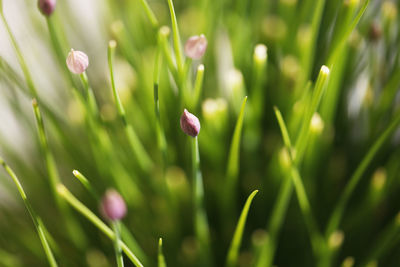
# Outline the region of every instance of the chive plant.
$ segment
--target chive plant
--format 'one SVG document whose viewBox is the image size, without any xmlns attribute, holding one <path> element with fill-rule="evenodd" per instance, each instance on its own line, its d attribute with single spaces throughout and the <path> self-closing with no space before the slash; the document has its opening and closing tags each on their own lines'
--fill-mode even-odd
<svg viewBox="0 0 400 267">
<path fill-rule="evenodd" d="M 0 0 L 0 85 L 1 103 L 0 146 L 2 171 L 0 177 L 0 266 L 254 266 L 261 267 L 284 266 L 348 267 L 353 266 L 398 266 L 400 261 L 399 103 L 400 73 L 400 2 L 392 0 L 363 0 L 183 1 L 179 0 L 101 1 L 63 1 L 51 0 L 23 1 Z"/>
</svg>

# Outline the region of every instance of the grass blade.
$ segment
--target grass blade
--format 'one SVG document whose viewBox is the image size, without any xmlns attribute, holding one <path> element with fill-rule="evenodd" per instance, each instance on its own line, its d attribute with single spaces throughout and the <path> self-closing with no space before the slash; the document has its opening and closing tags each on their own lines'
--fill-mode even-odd
<svg viewBox="0 0 400 267">
<path fill-rule="evenodd" d="M 135 251 L 137 256 L 142 259 L 143 264 L 146 264 L 148 261 L 147 257 L 142 249 L 132 234 L 123 222 L 120 222 L 119 225 L 121 229 L 121 237 L 127 245 Z M 74 169 L 73 174 L 78 180 L 93 197 L 98 203 L 100 200 L 100 195 L 96 190 L 90 183 L 89 181 L 83 174 L 76 170 L 75 171 Z"/>
<path fill-rule="evenodd" d="M 159 238 L 158 249 L 158 267 L 167 267 L 165 260 L 165 258 L 163 254 L 162 247 L 162 238 Z"/>
<path fill-rule="evenodd" d="M 41 148 L 43 152 L 47 172 L 53 196 L 56 202 L 58 208 L 62 215 L 64 216 L 65 220 L 64 220 L 70 237 L 78 247 L 84 247 L 86 242 L 82 231 L 78 224 L 70 214 L 70 211 L 66 205 L 66 203 L 60 199 L 56 191 L 56 185 L 60 182 L 58 170 L 55 161 L 53 154 L 50 149 L 48 143 L 47 139 L 43 119 L 39 107 L 37 100 L 33 98 L 32 104 L 34 111 Z"/>
<path fill-rule="evenodd" d="M 307 227 L 309 232 L 315 256 L 318 256 L 321 247 L 324 243 L 323 237 L 318 228 L 318 226 L 314 216 L 312 212 L 310 203 L 307 196 L 303 183 L 297 168 L 294 164 L 291 143 L 287 129 L 286 125 L 280 112 L 278 108 L 274 106 L 274 109 L 284 141 L 285 145 L 289 152 L 290 158 L 290 171 L 288 172 L 291 176 L 293 184 L 295 188 L 299 204 Z"/>
<path fill-rule="evenodd" d="M 375 156 L 382 147 L 389 139 L 400 124 L 400 112 L 398 112 L 395 117 L 390 124 L 386 129 L 379 137 L 372 146 L 362 160 L 346 185 L 343 192 L 335 206 L 334 210 L 331 215 L 326 229 L 326 236 L 328 236 L 337 229 L 344 214 L 345 209 L 348 202 L 351 196 L 359 182 L 363 176 L 368 167 Z"/>
<path fill-rule="evenodd" d="M 167 145 L 164 130 L 161 123 L 160 113 L 159 96 L 159 87 L 160 73 L 162 65 L 162 56 L 161 49 L 162 51 L 162 46 L 161 42 L 158 42 L 157 52 L 156 52 L 154 68 L 153 78 L 154 100 L 154 107 L 156 119 L 156 126 L 157 140 L 158 146 L 163 158 L 163 166 L 165 169 L 167 162 Z"/>
<path fill-rule="evenodd" d="M 210 234 L 207 216 L 204 205 L 204 188 L 202 174 L 200 168 L 200 159 L 198 141 L 198 137 L 191 138 L 192 148 L 193 189 L 194 204 L 195 222 L 195 233 L 197 238 L 200 245 L 201 256 L 200 256 L 202 263 L 201 265 L 211 266 Z"/>
<path fill-rule="evenodd" d="M 258 190 L 254 190 L 247 199 L 245 204 L 243 208 L 237 225 L 235 231 L 230 247 L 228 251 L 226 262 L 226 267 L 231 267 L 236 266 L 241 242 L 246 221 L 249 209 L 254 197 L 258 192 Z"/>
<path fill-rule="evenodd" d="M 114 232 L 101 220 L 91 211 L 82 203 L 62 184 L 57 184 L 57 191 L 60 196 L 68 202 L 71 206 L 85 217 L 92 223 L 102 232 L 109 238 L 114 241 L 116 237 Z M 143 265 L 136 256 L 129 248 L 124 242 L 120 241 L 120 245 L 122 249 L 130 260 L 138 267 L 143 267 Z"/>
<path fill-rule="evenodd" d="M 115 86 L 113 66 L 113 59 L 115 51 L 116 45 L 116 41 L 111 40 L 108 46 L 108 62 L 112 88 L 114 99 L 117 109 L 119 115 L 123 123 L 125 132 L 128 139 L 129 144 L 141 168 L 148 172 L 153 165 L 152 161 L 150 157 L 143 146 L 131 124 L 127 121 L 125 111 Z"/>
<path fill-rule="evenodd" d="M 34 211 L 32 207 L 18 178 L 14 172 L 4 161 L 0 156 L 0 163 L 12 179 L 14 182 L 29 213 L 31 217 L 38 234 L 50 266 L 52 267 L 56 267 L 58 266 L 53 254 L 46 237 L 45 233 L 47 232 L 42 222 L 38 216 Z"/>
<path fill-rule="evenodd" d="M 328 67 L 322 66 L 319 73 L 315 86 L 312 96 L 310 105 L 307 108 L 305 112 L 305 116 L 302 124 L 300 132 L 296 141 L 295 147 L 296 151 L 296 158 L 294 158 L 296 165 L 300 162 L 306 149 L 308 136 L 309 136 L 310 124 L 313 114 L 316 112 L 320 102 L 323 94 L 327 85 L 330 71 Z"/>
<path fill-rule="evenodd" d="M 224 191 L 224 209 L 232 203 L 232 199 L 234 199 L 237 185 L 238 181 L 239 168 L 240 164 L 239 160 L 240 152 L 240 144 L 243 125 L 244 118 L 244 114 L 247 100 L 247 95 L 243 100 L 238 118 L 236 123 L 234 132 L 230 148 L 228 159 L 227 168 L 226 181 Z"/>
<path fill-rule="evenodd" d="M 21 51 L 15 38 L 12 32 L 4 15 L 4 13 L 2 9 L 1 8 L 0 13 L 1 17 L 5 26 L 15 52 L 26 81 L 28 87 L 31 94 L 31 97 L 38 98 L 38 94 L 33 82 L 32 77 L 29 71 L 26 63 Z"/>
<path fill-rule="evenodd" d="M 167 0 L 170 12 L 171 20 L 173 35 L 174 48 L 179 78 L 180 76 L 180 81 L 182 81 L 182 79 L 184 68 L 184 63 L 182 47 L 181 42 L 178 25 L 175 12 L 174 7 L 172 0 Z"/>
<path fill-rule="evenodd" d="M 203 64 L 200 64 L 197 69 L 196 77 L 194 87 L 194 95 L 192 99 L 192 109 L 197 109 L 202 92 L 203 86 L 204 75 L 204 71 L 205 69 Z"/>
</svg>

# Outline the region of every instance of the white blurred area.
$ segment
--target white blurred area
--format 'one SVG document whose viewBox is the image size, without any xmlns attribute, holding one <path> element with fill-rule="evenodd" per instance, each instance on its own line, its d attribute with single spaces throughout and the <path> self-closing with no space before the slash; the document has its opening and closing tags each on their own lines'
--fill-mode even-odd
<svg viewBox="0 0 400 267">
<path fill-rule="evenodd" d="M 52 50 L 45 18 L 39 11 L 37 7 L 37 0 L 3 0 L 3 8 L 6 19 L 16 39 L 31 73 L 40 98 L 61 114 L 65 114 L 68 105 L 66 96 L 70 93 L 70 89 L 62 76 L 62 72 Z M 107 35 L 109 22 L 108 20 L 106 0 L 59 0 L 54 14 L 62 24 L 72 48 L 83 51 L 89 55 L 89 64 L 88 75 L 104 77 L 107 69 L 106 55 L 108 39 Z M 13 112 L 5 95 L 10 89 L 0 78 L 0 153 L 3 153 L 2 148 L 4 143 L 13 148 L 28 163 L 29 151 L 32 147 L 33 139 L 37 135 L 26 131 L 36 129 L 29 126 L 27 122 L 19 119 Z M 25 81 L 15 53 L 3 22 L 0 20 L 0 54 L 20 75 L 23 81 Z M 19 104 L 24 108 L 24 112 L 30 118 L 33 126 L 34 120 L 30 97 L 18 92 Z"/>
</svg>

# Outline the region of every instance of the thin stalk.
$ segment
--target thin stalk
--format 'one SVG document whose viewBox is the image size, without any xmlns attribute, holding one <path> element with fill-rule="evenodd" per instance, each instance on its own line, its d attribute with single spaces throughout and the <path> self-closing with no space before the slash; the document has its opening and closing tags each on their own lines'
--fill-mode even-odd
<svg viewBox="0 0 400 267">
<path fill-rule="evenodd" d="M 286 125 L 280 112 L 278 108 L 274 107 L 275 114 L 282 134 L 285 146 L 288 151 L 290 159 L 290 174 L 295 188 L 300 207 L 307 227 L 310 235 L 312 246 L 315 256 L 319 256 L 321 245 L 322 247 L 324 243 L 324 239 L 321 233 L 319 232 L 317 223 L 312 213 L 311 206 L 309 201 L 301 178 L 299 172 L 297 168 L 294 164 L 293 156 L 290 138 L 287 129 Z"/>
<path fill-rule="evenodd" d="M 164 57 L 167 63 L 168 68 L 170 71 L 174 79 L 175 83 L 179 84 L 178 72 L 173 59 L 168 41 L 168 38 L 170 34 L 170 28 L 166 26 L 162 26 L 164 27 L 161 27 L 158 34 L 158 38 L 159 46 L 161 46 L 161 50 Z"/>
<path fill-rule="evenodd" d="M 114 241 L 114 247 L 116 258 L 117 266 L 120 267 L 124 267 L 124 263 L 123 259 L 122 250 L 120 244 L 121 241 L 120 236 L 120 229 L 119 222 L 117 221 L 113 221 L 112 223 L 111 221 L 113 231 L 114 231 L 115 236 Z"/>
<path fill-rule="evenodd" d="M 145 11 L 145 12 L 153 27 L 154 28 L 158 28 L 159 23 L 155 15 L 150 6 L 146 0 L 140 0 L 141 3 Z"/>
<path fill-rule="evenodd" d="M 58 265 L 55 259 L 46 237 L 46 233 L 47 231 L 39 217 L 35 212 L 32 207 L 18 178 L 14 172 L 4 161 L 0 156 L 0 163 L 12 179 L 14 182 L 26 207 L 31 217 L 39 237 L 45 253 L 50 266 L 53 267 L 57 267 Z"/>
<path fill-rule="evenodd" d="M 203 64 L 200 64 L 197 69 L 194 87 L 193 93 L 194 91 L 194 95 L 192 98 L 192 106 L 194 110 L 199 106 L 199 102 L 201 97 L 203 86 L 204 75 L 204 71 L 205 69 Z"/>
<path fill-rule="evenodd" d="M 172 26 L 173 36 L 174 48 L 179 77 L 183 78 L 182 77 L 184 69 L 184 64 L 182 48 L 181 42 L 178 25 L 175 12 L 174 7 L 172 0 L 167 0 L 170 12 Z"/>
<path fill-rule="evenodd" d="M 249 209 L 254 197 L 258 192 L 258 190 L 254 190 L 247 199 L 245 204 L 243 208 L 237 225 L 235 230 L 234 235 L 229 248 L 226 260 L 226 266 L 228 267 L 232 267 L 237 265 L 238 256 L 239 250 L 241 243 L 244 229 Z"/>
<path fill-rule="evenodd" d="M 160 114 L 159 95 L 159 86 L 160 74 L 162 63 L 162 55 L 161 50 L 162 50 L 160 42 L 159 41 L 158 45 L 155 58 L 154 71 L 153 79 L 154 97 L 154 107 L 156 119 L 156 123 L 157 141 L 159 149 L 162 155 L 164 164 L 163 163 L 165 169 L 167 162 L 167 145 L 165 136 L 163 128 L 161 122 Z"/>
<path fill-rule="evenodd" d="M 102 221 L 91 211 L 82 203 L 62 184 L 57 184 L 57 191 L 60 196 L 68 202 L 71 206 L 85 217 L 109 238 L 113 241 L 116 239 L 115 233 Z M 127 256 L 132 262 L 132 263 L 138 267 L 143 267 L 143 265 L 135 255 L 123 241 L 119 240 L 119 244 Z"/>
<path fill-rule="evenodd" d="M 125 243 L 126 242 L 129 247 L 131 247 L 142 260 L 142 261 L 145 265 L 147 261 L 148 262 L 147 256 L 144 254 L 143 250 L 139 245 L 136 240 L 132 235 L 130 231 L 126 225 L 122 222 L 120 220 L 119 224 L 121 231 L 120 230 L 121 236 Z M 76 170 L 75 171 L 74 169 L 73 174 L 78 180 L 93 197 L 98 203 L 100 200 L 100 195 L 96 190 L 91 184 L 90 182 L 83 174 Z"/>
<path fill-rule="evenodd" d="M 46 17 L 46 21 L 50 37 L 51 43 L 52 45 L 60 65 L 64 70 L 64 72 L 67 76 L 70 82 L 72 87 L 77 89 L 77 86 L 73 78 L 72 74 L 68 69 L 67 65 L 65 63 L 66 56 L 64 52 L 58 37 L 57 34 L 53 20 L 51 15 L 51 17 Z"/>
<path fill-rule="evenodd" d="M 310 128 L 310 124 L 313 114 L 316 112 L 328 82 L 329 74 L 329 68 L 325 66 L 322 66 L 316 82 L 315 86 L 311 100 L 310 105 L 306 108 L 303 123 L 295 145 L 296 152 L 296 156 L 294 159 L 295 165 L 298 165 L 302 158 L 304 154 L 307 144 Z"/>
<path fill-rule="evenodd" d="M 382 254 L 388 251 L 391 251 L 391 246 L 396 245 L 395 240 L 396 242 L 396 235 L 400 235 L 400 213 L 398 213 L 394 219 L 383 229 L 378 238 L 372 245 L 372 249 L 368 253 L 366 257 L 359 266 L 366 266 L 368 262 L 370 262 L 373 260 L 378 260 Z"/>
<path fill-rule="evenodd" d="M 289 203 L 292 195 L 293 188 L 293 184 L 290 178 L 285 178 L 282 182 L 278 194 L 267 228 L 268 234 L 268 238 L 266 242 L 261 247 L 259 256 L 255 265 L 257 267 L 268 267 L 272 266 L 273 261 L 275 253 L 277 246 L 278 238 L 283 221 L 288 208 Z"/>
<path fill-rule="evenodd" d="M 87 103 L 85 106 L 91 113 L 94 119 L 95 118 L 99 115 L 97 103 L 93 92 L 89 84 L 88 78 L 86 74 L 86 72 L 85 72 L 79 75 L 83 86 L 84 88 L 84 95 L 86 99 Z"/>
<path fill-rule="evenodd" d="M 313 14 L 311 24 L 311 39 L 308 46 L 302 51 L 300 55 L 302 60 L 303 68 L 304 72 L 301 78 L 301 82 L 298 84 L 300 88 L 302 88 L 310 75 L 311 70 L 315 55 L 315 49 L 317 42 L 318 35 L 321 23 L 321 20 L 324 9 L 325 3 L 326 0 L 320 0 L 316 2 L 316 6 L 312 13 Z"/>
<path fill-rule="evenodd" d="M 77 223 L 70 214 L 70 211 L 66 205 L 66 203 L 60 199 L 56 191 L 56 185 L 60 182 L 58 170 L 55 161 L 53 154 L 50 149 L 48 143 L 45 130 L 44 124 L 38 103 L 34 98 L 32 104 L 34 111 L 41 148 L 43 152 L 45 162 L 50 184 L 50 187 L 58 208 L 63 216 L 64 216 L 67 229 L 69 235 L 72 239 L 79 247 L 83 247 L 85 242 L 86 242 L 83 234 L 81 229 Z"/>
<path fill-rule="evenodd" d="M 127 121 L 126 116 L 125 110 L 123 106 L 119 96 L 115 85 L 114 76 L 113 65 L 113 61 L 116 45 L 116 41 L 113 40 L 109 42 L 108 51 L 108 62 L 112 88 L 115 103 L 117 108 L 118 114 L 122 121 L 124 126 L 125 133 L 128 139 L 129 144 L 141 168 L 146 171 L 149 171 L 153 165 L 153 163 L 150 157 L 146 151 L 131 124 Z"/>
<path fill-rule="evenodd" d="M 395 117 L 390 124 L 374 143 L 360 163 L 348 182 L 345 187 L 344 190 L 331 215 L 326 229 L 326 235 L 327 237 L 337 229 L 344 214 L 345 209 L 348 202 L 351 196 L 355 189 L 371 162 L 378 152 L 389 139 L 400 124 L 400 112 L 398 112 Z"/>
<path fill-rule="evenodd" d="M 162 249 L 162 242 L 163 244 L 162 238 L 159 238 L 158 249 L 158 267 L 167 267 L 165 260 L 165 259 Z"/>
<path fill-rule="evenodd" d="M 240 162 L 239 163 L 240 157 L 240 147 L 241 135 L 243 126 L 244 118 L 244 113 L 246 105 L 247 99 L 247 95 L 243 100 L 238 118 L 236 123 L 234 132 L 231 144 L 228 158 L 225 188 L 224 189 L 225 194 L 224 197 L 224 209 L 226 209 L 233 203 L 233 199 L 235 199 L 237 187 L 239 170 Z"/>
<path fill-rule="evenodd" d="M 201 254 L 200 259 L 205 266 L 211 266 L 210 234 L 209 229 L 207 216 L 204 205 L 204 188 L 202 174 L 200 168 L 200 159 L 198 141 L 198 137 L 193 137 L 195 138 L 191 138 L 192 150 L 192 160 L 193 182 L 194 211 L 195 219 L 195 231 L 196 237 L 199 241 Z"/>
<path fill-rule="evenodd" d="M 99 195 L 91 185 L 88 179 L 81 173 L 77 170 L 73 170 L 73 174 L 85 188 L 94 198 L 94 199 L 98 200 L 100 198 Z"/>
<path fill-rule="evenodd" d="M 31 75 L 29 71 L 26 63 L 19 46 L 9 26 L 5 17 L 2 9 L 1 8 L 0 13 L 1 17 L 5 26 L 15 52 L 26 81 L 28 87 L 31 94 L 31 97 L 38 98 L 38 94 L 33 82 Z"/>
<path fill-rule="evenodd" d="M 341 51 L 343 46 L 345 45 L 348 38 L 355 28 L 360 20 L 369 4 L 370 0 L 365 0 L 364 3 L 353 20 L 345 29 L 338 39 L 338 40 L 335 46 L 331 49 L 332 53 L 330 53 L 330 55 L 327 61 L 328 62 L 328 66 L 331 66 L 335 61 L 337 57 L 337 56 Z M 354 1 L 348 1 L 351 2 L 356 2 Z"/>
<path fill-rule="evenodd" d="M 256 125 L 261 125 L 261 121 L 260 121 L 262 117 L 265 98 L 265 91 L 262 85 L 266 82 L 267 72 L 266 74 L 268 57 L 267 52 L 267 47 L 261 44 L 257 44 L 254 50 L 253 56 L 252 77 L 252 90 L 251 94 L 253 105 L 255 121 Z"/>
</svg>

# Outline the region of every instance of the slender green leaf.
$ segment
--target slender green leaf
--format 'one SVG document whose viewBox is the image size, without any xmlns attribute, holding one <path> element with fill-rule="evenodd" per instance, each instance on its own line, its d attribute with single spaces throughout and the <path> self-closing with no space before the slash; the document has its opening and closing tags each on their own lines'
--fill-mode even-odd
<svg viewBox="0 0 400 267">
<path fill-rule="evenodd" d="M 0 156 L 0 163 L 12 179 L 16 186 L 32 219 L 32 220 L 37 231 L 45 253 L 49 263 L 51 267 L 55 267 L 58 266 L 51 249 L 45 233 L 47 232 L 40 218 L 35 212 L 32 207 L 18 178 L 14 172 L 4 161 Z"/>
<path fill-rule="evenodd" d="M 226 261 L 226 266 L 232 267 L 237 265 L 237 260 L 242 238 L 245 225 L 249 209 L 253 199 L 258 192 L 258 190 L 254 190 L 247 199 L 245 204 L 240 215 L 238 223 L 235 230 L 234 235 L 229 248 Z"/>
</svg>

